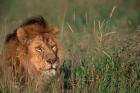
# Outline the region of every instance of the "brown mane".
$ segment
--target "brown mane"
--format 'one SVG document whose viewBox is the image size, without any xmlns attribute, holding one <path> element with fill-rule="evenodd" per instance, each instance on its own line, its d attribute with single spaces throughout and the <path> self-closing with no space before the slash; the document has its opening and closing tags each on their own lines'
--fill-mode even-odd
<svg viewBox="0 0 140 93">
<path fill-rule="evenodd" d="M 28 19 L 21 24 L 21 25 L 17 28 L 22 27 L 33 24 L 37 24 L 43 28 L 45 29 L 46 28 L 48 24 L 42 16 L 38 16 L 40 17 L 33 17 Z M 5 43 L 7 43 L 11 40 L 13 40 L 17 39 L 17 38 L 16 34 L 17 35 L 16 31 L 18 30 L 16 29 L 12 32 L 14 33 L 11 33 L 6 36 Z"/>
</svg>

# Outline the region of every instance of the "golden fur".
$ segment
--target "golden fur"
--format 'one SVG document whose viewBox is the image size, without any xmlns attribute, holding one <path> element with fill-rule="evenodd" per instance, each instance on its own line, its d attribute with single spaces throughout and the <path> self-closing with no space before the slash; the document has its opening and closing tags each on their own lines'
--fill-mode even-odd
<svg viewBox="0 0 140 93">
<path fill-rule="evenodd" d="M 36 17 L 27 20 L 11 34 L 9 34 L 6 38 L 5 43 L 5 47 L 3 55 L 2 53 L 3 60 L 1 63 L 3 72 L 1 73 L 0 74 L 3 74 L 6 84 L 9 84 L 13 86 L 17 86 L 21 90 L 27 85 L 31 88 L 37 88 L 42 81 L 46 81 L 52 78 L 52 76 L 57 76 L 57 75 L 59 72 L 59 68 L 62 63 L 61 62 L 61 48 L 56 38 L 56 35 L 58 31 L 59 30 L 49 25 L 48 24 L 42 17 Z M 6 75 L 4 74 L 5 72 L 6 74 Z"/>
</svg>

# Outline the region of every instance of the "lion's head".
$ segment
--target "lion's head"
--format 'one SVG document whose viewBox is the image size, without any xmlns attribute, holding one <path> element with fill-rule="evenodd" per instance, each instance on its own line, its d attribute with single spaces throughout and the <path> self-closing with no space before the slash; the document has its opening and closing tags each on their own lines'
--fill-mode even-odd
<svg viewBox="0 0 140 93">
<path fill-rule="evenodd" d="M 56 34 L 58 33 L 58 29 L 55 28 L 51 26 L 41 17 L 36 17 L 34 18 L 29 19 L 25 22 L 19 27 L 14 31 L 14 33 L 8 35 L 5 42 L 5 50 L 3 56 L 4 54 L 4 61 L 8 69 L 8 73 L 13 75 L 16 77 L 17 81 L 23 84 L 26 82 L 26 77 L 33 79 L 34 78 L 43 78 L 41 77 L 49 78 L 56 75 L 59 71 L 59 68 L 61 64 L 60 58 L 61 60 L 61 48 L 56 38 Z M 10 80 L 12 80 L 11 77 Z"/>
</svg>

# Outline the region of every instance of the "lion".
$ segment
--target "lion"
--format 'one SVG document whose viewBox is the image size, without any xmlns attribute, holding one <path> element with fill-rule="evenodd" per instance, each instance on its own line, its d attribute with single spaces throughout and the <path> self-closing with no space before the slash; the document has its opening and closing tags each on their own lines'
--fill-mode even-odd
<svg viewBox="0 0 140 93">
<path fill-rule="evenodd" d="M 28 86 L 29 90 L 30 90 L 34 93 L 38 91 L 42 84 L 44 82 L 48 81 L 54 77 L 59 75 L 59 71 L 60 67 L 62 64 L 61 60 L 62 58 L 62 49 L 60 44 L 58 41 L 56 36 L 59 31 L 57 28 L 53 27 L 49 24 L 46 21 L 43 17 L 32 17 L 34 18 L 29 18 L 28 20 L 24 22 L 12 33 L 7 35 L 5 42 L 4 50 L 2 54 L 2 59 L 1 66 L 3 71 L 2 72 L 3 76 L 5 80 L 3 80 L 5 84 L 7 84 L 19 88 L 20 92 L 21 91 L 26 87 L 24 86 Z M 35 90 L 34 92 L 31 90 Z"/>
</svg>

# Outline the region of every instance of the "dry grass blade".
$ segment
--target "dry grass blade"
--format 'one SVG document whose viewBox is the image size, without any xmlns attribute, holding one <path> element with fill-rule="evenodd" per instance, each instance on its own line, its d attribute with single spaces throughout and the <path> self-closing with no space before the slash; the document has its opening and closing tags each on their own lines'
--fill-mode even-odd
<svg viewBox="0 0 140 93">
<path fill-rule="evenodd" d="M 71 31 L 71 32 L 75 32 L 74 31 L 68 22 L 67 25 Z"/>
<path fill-rule="evenodd" d="M 107 52 L 103 50 L 102 52 L 110 59 L 111 59 L 111 57 Z"/>
<path fill-rule="evenodd" d="M 111 19 L 116 8 L 116 6 L 113 6 L 113 7 L 110 13 L 110 17 Z"/>
</svg>

